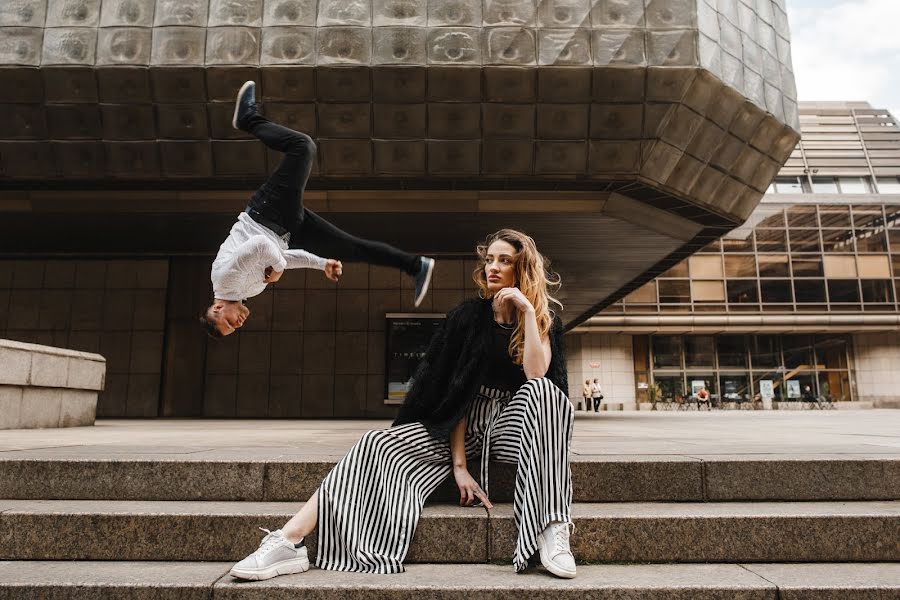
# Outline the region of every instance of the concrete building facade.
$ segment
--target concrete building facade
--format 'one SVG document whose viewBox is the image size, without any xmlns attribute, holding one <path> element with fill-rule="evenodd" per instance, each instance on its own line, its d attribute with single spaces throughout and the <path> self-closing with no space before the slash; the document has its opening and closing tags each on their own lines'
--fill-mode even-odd
<svg viewBox="0 0 900 600">
<path fill-rule="evenodd" d="M 381 416 L 393 410 L 385 404 L 385 313 L 411 313 L 405 279 L 378 269 L 349 264 L 340 286 L 330 286 L 319 273 L 295 273 L 249 303 L 254 315 L 241 335 L 213 347 L 202 335 L 195 317 L 210 300 L 209 263 L 234 219 L 280 157 L 229 124 L 234 92 L 244 80 L 255 79 L 266 114 L 315 137 L 319 153 L 306 196 L 307 205 L 350 232 L 438 258 L 438 282 L 419 314 L 441 313 L 470 293 L 473 248 L 485 235 L 502 227 L 521 228 L 534 236 L 563 279 L 564 323 L 572 328 L 739 225 L 749 217 L 800 138 L 785 0 L 646 0 L 599 2 L 584 0 L 240 0 L 13 0 L 0 6 L 0 104 L 11 118 L 0 121 L 0 329 L 5 337 L 99 351 L 109 358 L 107 388 L 100 400 L 99 416 Z"/>
<path fill-rule="evenodd" d="M 798 402 L 809 396 L 866 406 L 897 406 L 900 401 L 900 357 L 898 353 L 900 274 L 900 129 L 893 115 L 864 103 L 801 103 L 802 140 L 762 201 L 746 223 L 602 311 L 573 332 L 572 372 L 587 378 L 600 377 L 628 407 L 648 400 L 648 386 L 657 385 L 664 403 L 688 403 L 698 385 L 706 386 L 716 404 L 741 405 L 759 398 L 761 381 L 772 382 L 775 401 Z M 621 355 L 628 348 L 633 349 L 632 372 L 610 375 L 603 357 Z"/>
</svg>

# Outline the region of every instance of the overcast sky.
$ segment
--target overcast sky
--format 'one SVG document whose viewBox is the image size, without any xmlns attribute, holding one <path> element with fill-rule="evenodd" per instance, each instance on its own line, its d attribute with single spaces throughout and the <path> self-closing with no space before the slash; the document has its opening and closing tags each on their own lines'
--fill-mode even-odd
<svg viewBox="0 0 900 600">
<path fill-rule="evenodd" d="M 900 0 L 787 0 L 791 28 L 793 61 L 800 100 L 824 100 L 869 101 L 875 108 L 888 108 L 896 118 L 900 118 Z"/>
</svg>

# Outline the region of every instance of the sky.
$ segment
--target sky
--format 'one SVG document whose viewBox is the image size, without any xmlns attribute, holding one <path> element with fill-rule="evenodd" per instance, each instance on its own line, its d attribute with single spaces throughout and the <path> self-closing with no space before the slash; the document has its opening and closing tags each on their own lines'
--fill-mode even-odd
<svg viewBox="0 0 900 600">
<path fill-rule="evenodd" d="M 900 0 L 787 0 L 792 39 L 792 52 L 799 99 L 809 101 L 821 100 L 868 101 L 875 107 L 889 109 L 895 117 L 900 118 Z"/>
</svg>

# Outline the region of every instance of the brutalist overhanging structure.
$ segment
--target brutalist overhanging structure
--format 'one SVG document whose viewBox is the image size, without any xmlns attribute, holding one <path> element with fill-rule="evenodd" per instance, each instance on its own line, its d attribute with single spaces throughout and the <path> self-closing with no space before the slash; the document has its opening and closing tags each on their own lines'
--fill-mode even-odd
<svg viewBox="0 0 900 600">
<path fill-rule="evenodd" d="M 496 223 L 530 227 L 570 281 L 568 320 L 581 321 L 749 216 L 800 137 L 785 0 L 4 0 L 0 8 L 0 99 L 9 118 L 0 119 L 1 185 L 27 194 L 49 186 L 55 191 L 124 189 L 195 190 L 207 187 L 251 189 L 277 161 L 261 144 L 229 126 L 235 89 L 245 80 L 256 79 L 267 114 L 318 139 L 319 156 L 311 188 L 318 190 L 388 190 L 447 192 L 465 190 L 471 204 L 428 217 L 457 232 L 416 251 L 463 252 Z M 573 220 L 593 223 L 592 231 L 610 231 L 612 250 L 587 257 L 567 254 Z M 492 194 L 539 194 L 538 208 L 525 215 L 511 202 L 498 211 Z M 590 210 L 558 213 L 553 205 L 574 199 L 589 201 Z M 371 216 L 372 236 L 383 230 L 388 216 Z M 362 200 L 352 210 L 367 212 Z"/>
</svg>

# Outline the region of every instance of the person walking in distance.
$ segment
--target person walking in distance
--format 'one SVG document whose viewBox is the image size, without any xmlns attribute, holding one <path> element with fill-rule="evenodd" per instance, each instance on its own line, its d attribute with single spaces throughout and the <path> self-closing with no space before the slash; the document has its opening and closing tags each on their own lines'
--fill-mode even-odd
<svg viewBox="0 0 900 600">
<path fill-rule="evenodd" d="M 212 265 L 211 276 L 214 300 L 201 317 L 201 322 L 212 337 L 223 337 L 241 328 L 251 312 L 242 302 L 261 293 L 267 285 L 279 281 L 285 269 L 308 268 L 323 270 L 326 277 L 336 282 L 342 274 L 342 261 L 367 263 L 398 268 L 415 279 L 414 305 L 418 306 L 427 294 L 435 263 L 431 258 L 413 255 L 383 243 L 355 237 L 341 230 L 303 205 L 303 194 L 316 153 L 316 146 L 309 136 L 272 122 L 262 115 L 255 101 L 255 83 L 249 80 L 240 89 L 237 96 L 232 125 L 253 135 L 271 149 L 285 153 L 281 163 L 251 198 L 247 207 L 238 217 Z"/>
<path fill-rule="evenodd" d="M 512 505 L 518 532 L 512 561 L 516 571 L 524 571 L 535 553 L 548 571 L 559 577 L 574 578 L 577 567 L 570 546 L 572 489 L 569 450 L 574 422 L 574 408 L 562 388 L 568 382 L 562 321 L 551 309 L 551 291 L 558 283 L 530 236 L 506 228 L 491 235 L 478 249 L 479 264 L 473 274 L 481 298 L 467 300 L 452 310 L 430 342 L 393 427 L 366 432 L 329 473 L 299 512 L 276 531 L 267 531 L 258 549 L 232 567 L 231 576 L 255 581 L 308 570 L 309 559 L 303 538 L 318 529 L 316 565 L 325 570 L 383 573 L 401 573 L 426 498 L 452 474 L 463 506 L 479 503 L 490 510 L 488 466 L 491 458 L 518 466 Z M 468 460 L 480 458 L 480 470 L 470 474 Z"/>
<path fill-rule="evenodd" d="M 599 381 L 596 377 L 591 384 L 591 394 L 593 402 L 593 408 L 594 412 L 598 412 L 600 407 L 603 396 L 602 389 L 600 385 Z"/>
<path fill-rule="evenodd" d="M 587 411 L 591 409 L 592 403 L 592 388 L 590 379 L 586 379 L 583 385 L 582 392 L 582 396 L 584 404 L 584 410 Z"/>
</svg>

